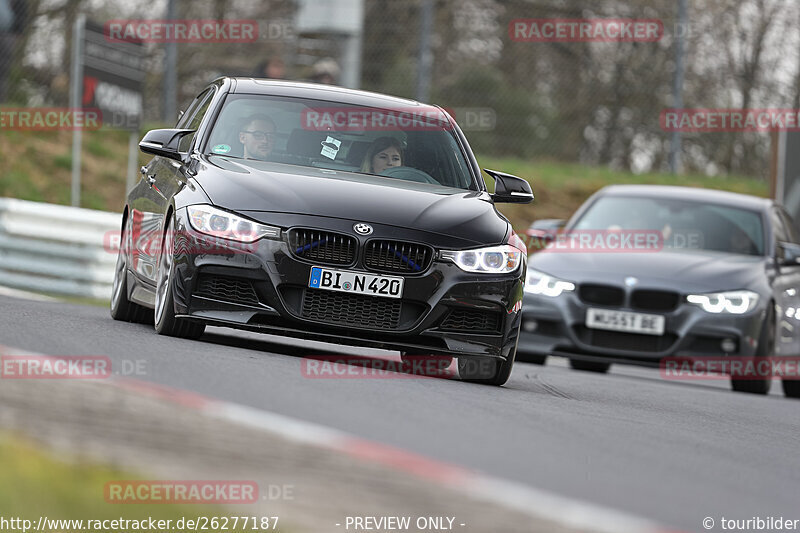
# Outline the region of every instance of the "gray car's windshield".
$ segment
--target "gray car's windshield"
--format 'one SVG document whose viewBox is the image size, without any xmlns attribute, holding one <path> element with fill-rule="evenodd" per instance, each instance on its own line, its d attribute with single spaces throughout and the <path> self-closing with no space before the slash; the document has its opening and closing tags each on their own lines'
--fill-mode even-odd
<svg viewBox="0 0 800 533">
<path fill-rule="evenodd" d="M 214 125 L 204 150 L 206 154 L 369 174 L 435 186 L 473 190 L 477 189 L 464 156 L 457 142 L 451 125 L 442 111 L 432 106 L 414 106 L 407 109 L 377 109 L 332 102 L 254 95 L 231 95 L 226 101 Z"/>
<path fill-rule="evenodd" d="M 763 255 L 765 247 L 762 217 L 757 212 L 725 205 L 704 203 L 668 198 L 644 198 L 628 196 L 604 196 L 595 201 L 573 226 L 572 230 L 595 230 L 660 231 L 664 247 L 675 250 L 688 249 L 699 249 L 746 255 Z"/>
</svg>

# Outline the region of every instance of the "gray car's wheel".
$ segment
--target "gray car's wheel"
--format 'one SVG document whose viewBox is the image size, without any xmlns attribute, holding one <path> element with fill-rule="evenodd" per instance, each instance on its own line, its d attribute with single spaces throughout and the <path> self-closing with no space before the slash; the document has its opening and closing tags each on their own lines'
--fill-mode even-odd
<svg viewBox="0 0 800 533">
<path fill-rule="evenodd" d="M 173 240 L 175 223 L 172 217 L 167 225 L 159 254 L 157 277 L 155 305 L 155 328 L 158 334 L 162 335 L 195 339 L 200 337 L 205 329 L 205 325 L 184 319 L 176 318 L 174 310 L 174 298 L 173 294 L 175 273 L 174 250 Z"/>
<path fill-rule="evenodd" d="M 129 228 L 126 227 L 121 239 L 120 248 L 115 268 L 115 274 L 112 289 L 112 295 L 110 303 L 110 312 L 111 316 L 114 320 L 140 323 L 153 323 L 153 311 L 132 302 L 128 299 L 127 276 L 127 252 L 130 248 L 129 237 Z"/>
<path fill-rule="evenodd" d="M 754 358 L 756 361 L 761 358 L 774 356 L 776 315 L 775 312 L 774 304 L 770 304 L 759 338 L 758 348 Z M 764 395 L 768 394 L 771 386 L 772 379 L 771 375 L 765 375 L 761 378 L 739 379 L 731 378 L 731 386 L 734 391 L 741 392 Z"/>
<path fill-rule="evenodd" d="M 607 373 L 611 367 L 611 363 L 578 360 L 574 359 L 570 359 L 569 362 L 571 368 L 576 370 L 593 372 L 598 373 Z"/>
<path fill-rule="evenodd" d="M 545 365 L 548 357 L 547 355 L 534 354 L 530 353 L 519 353 L 518 351 L 517 358 L 518 362 L 524 362 L 539 365 Z"/>
<path fill-rule="evenodd" d="M 791 398 L 800 398 L 800 380 L 794 379 L 782 379 L 782 385 L 783 391 L 785 396 Z"/>
</svg>

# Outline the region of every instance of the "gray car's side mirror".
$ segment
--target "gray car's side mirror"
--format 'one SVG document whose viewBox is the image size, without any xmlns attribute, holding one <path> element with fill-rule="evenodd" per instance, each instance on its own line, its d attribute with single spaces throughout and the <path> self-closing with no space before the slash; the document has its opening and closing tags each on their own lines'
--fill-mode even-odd
<svg viewBox="0 0 800 533">
<path fill-rule="evenodd" d="M 185 155 L 179 151 L 179 144 L 182 138 L 195 132 L 195 130 L 185 129 L 158 129 L 147 132 L 139 145 L 141 151 L 146 153 L 171 159 L 183 162 Z"/>
<path fill-rule="evenodd" d="M 777 245 L 777 249 L 778 263 L 783 266 L 800 266 L 800 244 L 784 242 L 779 242 Z"/>
<path fill-rule="evenodd" d="M 483 170 L 495 180 L 495 191 L 492 197 L 495 203 L 529 203 L 533 201 L 534 197 L 530 184 L 522 178 L 498 171 L 487 169 Z"/>
</svg>

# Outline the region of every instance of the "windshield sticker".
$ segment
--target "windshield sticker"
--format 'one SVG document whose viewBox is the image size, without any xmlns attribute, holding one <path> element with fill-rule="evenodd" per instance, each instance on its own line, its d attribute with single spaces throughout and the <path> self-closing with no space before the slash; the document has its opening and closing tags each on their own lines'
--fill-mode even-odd
<svg viewBox="0 0 800 533">
<path fill-rule="evenodd" d="M 212 150 L 214 153 L 218 153 L 222 154 L 227 153 L 231 151 L 231 146 L 230 146 L 226 144 L 218 144 L 213 147 Z"/>
<path fill-rule="evenodd" d="M 341 145 L 341 141 L 334 138 L 330 136 L 327 136 L 326 140 L 321 143 L 322 147 L 320 154 L 325 157 L 334 160 L 338 153 L 339 149 Z"/>
</svg>

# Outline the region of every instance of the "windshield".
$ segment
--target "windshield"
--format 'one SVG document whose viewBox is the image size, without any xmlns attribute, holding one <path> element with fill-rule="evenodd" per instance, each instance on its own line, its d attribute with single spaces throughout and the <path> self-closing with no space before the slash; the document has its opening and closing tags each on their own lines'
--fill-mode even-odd
<svg viewBox="0 0 800 533">
<path fill-rule="evenodd" d="M 443 112 L 435 107 L 422 106 L 388 110 L 349 105 L 336 102 L 256 95 L 231 95 L 227 99 L 213 127 L 208 141 L 203 149 L 206 154 L 376 175 L 391 180 L 400 180 L 459 189 L 478 190 L 463 153 Z"/>
<path fill-rule="evenodd" d="M 764 255 L 764 233 L 761 215 L 757 212 L 723 205 L 702 203 L 678 199 L 654 198 L 642 198 L 626 196 L 603 196 L 594 202 L 573 226 L 571 230 L 657 230 L 661 232 L 664 249 L 698 249 L 745 255 Z"/>
</svg>

